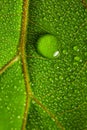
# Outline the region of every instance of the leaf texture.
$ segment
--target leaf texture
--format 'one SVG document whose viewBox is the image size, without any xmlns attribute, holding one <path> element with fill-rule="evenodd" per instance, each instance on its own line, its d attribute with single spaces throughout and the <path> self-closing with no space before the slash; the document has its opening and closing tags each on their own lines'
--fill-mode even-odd
<svg viewBox="0 0 87 130">
<path fill-rule="evenodd" d="M 30 1 L 26 0 L 22 1 L 22 0 L 13 1 L 9 0 L 1 0 L 1 10 L 0 14 L 1 18 L 0 26 L 1 30 L 0 35 L 1 39 L 0 40 L 0 92 L 0 129 L 3 130 L 40 130 L 87 130 L 87 10 L 86 6 L 87 1 L 83 0 L 82 1 L 78 0 L 58 0 L 60 1 L 54 0 L 34 0 Z M 58 42 L 58 46 L 59 56 L 57 59 L 51 59 L 45 58 L 38 54 L 37 47 L 37 42 L 39 38 L 45 34 L 49 34 L 53 35 L 57 38 Z M 29 12 L 27 17 L 26 12 Z M 25 106 L 29 109 L 27 111 Z M 29 3 L 29 7 L 27 10 L 28 5 Z"/>
</svg>

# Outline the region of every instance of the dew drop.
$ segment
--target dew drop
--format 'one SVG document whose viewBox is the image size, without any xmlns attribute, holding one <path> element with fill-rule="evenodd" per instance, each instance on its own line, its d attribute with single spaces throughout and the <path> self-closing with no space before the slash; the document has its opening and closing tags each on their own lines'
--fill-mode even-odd
<svg viewBox="0 0 87 130">
<path fill-rule="evenodd" d="M 55 123 L 55 119 L 53 118 L 52 119 Z"/>
<path fill-rule="evenodd" d="M 77 56 L 75 57 L 74 58 L 75 61 L 80 61 L 80 57 Z"/>
<path fill-rule="evenodd" d="M 7 110 L 10 110 L 10 108 L 11 107 L 7 106 Z"/>
<path fill-rule="evenodd" d="M 21 118 L 19 114 L 17 117 L 19 120 Z"/>
<path fill-rule="evenodd" d="M 14 86 L 14 89 L 17 89 L 17 86 Z"/>
<path fill-rule="evenodd" d="M 67 50 L 63 50 L 63 54 L 67 54 Z"/>
<path fill-rule="evenodd" d="M 59 76 L 59 79 L 62 80 L 63 80 L 63 76 Z"/>
<path fill-rule="evenodd" d="M 53 58 L 57 58 L 59 55 L 58 46 L 58 42 L 56 37 L 52 35 L 48 34 L 47 34 L 43 36 L 38 39 L 37 44 L 37 49 L 38 53 L 42 55 L 44 57 L 52 59 Z"/>
<path fill-rule="evenodd" d="M 36 101 L 32 100 L 32 104 L 35 104 L 35 102 Z"/>
<path fill-rule="evenodd" d="M 87 52 L 85 52 L 85 56 L 87 56 Z"/>
<path fill-rule="evenodd" d="M 79 51 L 78 46 L 74 46 L 73 49 L 75 51 Z"/>
</svg>

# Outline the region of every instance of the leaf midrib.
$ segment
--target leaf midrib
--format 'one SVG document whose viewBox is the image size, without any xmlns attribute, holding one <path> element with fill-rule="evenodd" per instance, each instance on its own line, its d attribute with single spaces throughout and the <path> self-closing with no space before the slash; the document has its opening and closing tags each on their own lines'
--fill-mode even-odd
<svg viewBox="0 0 87 130">
<path fill-rule="evenodd" d="M 26 43 L 27 30 L 28 18 L 28 14 L 29 0 L 23 0 L 23 7 L 22 11 L 23 9 L 22 16 L 21 29 L 19 45 L 19 53 L 21 58 L 22 66 L 24 77 L 25 86 L 26 92 L 26 101 L 25 110 L 23 118 L 22 126 L 22 130 L 24 130 L 26 125 L 28 112 L 30 99 L 31 92 L 32 94 L 29 82 L 29 78 L 28 73 L 27 64 L 25 51 Z"/>
</svg>

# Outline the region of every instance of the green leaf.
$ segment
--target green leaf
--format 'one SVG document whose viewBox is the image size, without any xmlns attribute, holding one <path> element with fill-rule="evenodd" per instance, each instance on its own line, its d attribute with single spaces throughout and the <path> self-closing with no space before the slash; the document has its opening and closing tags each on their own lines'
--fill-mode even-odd
<svg viewBox="0 0 87 130">
<path fill-rule="evenodd" d="M 20 0 L 14 1 L 1 0 L 0 15 L 1 22 L 0 23 L 0 38 L 1 36 L 0 43 L 0 102 L 0 129 L 3 130 L 51 130 L 87 130 L 87 4 L 86 0 L 78 1 L 80 0 L 58 0 L 60 1 L 54 0 L 49 1 L 43 0 L 34 0 L 30 1 L 26 0 Z M 38 53 L 37 46 L 37 42 L 39 38 L 47 34 L 55 36 L 58 42 L 58 48 L 59 56 L 54 59 L 49 59 L 44 57 Z"/>
</svg>

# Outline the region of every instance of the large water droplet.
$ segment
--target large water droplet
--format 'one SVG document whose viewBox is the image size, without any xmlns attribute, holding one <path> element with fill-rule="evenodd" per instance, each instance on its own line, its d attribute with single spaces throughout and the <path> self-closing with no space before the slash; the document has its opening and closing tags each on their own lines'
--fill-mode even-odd
<svg viewBox="0 0 87 130">
<path fill-rule="evenodd" d="M 48 34 L 47 34 L 43 36 L 38 39 L 37 44 L 37 49 L 38 53 L 45 57 L 50 58 L 57 58 L 59 55 L 58 46 L 58 42 L 56 37 L 52 35 Z"/>
</svg>

